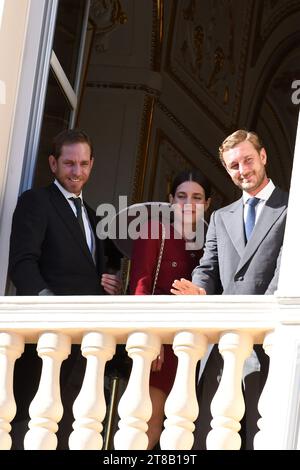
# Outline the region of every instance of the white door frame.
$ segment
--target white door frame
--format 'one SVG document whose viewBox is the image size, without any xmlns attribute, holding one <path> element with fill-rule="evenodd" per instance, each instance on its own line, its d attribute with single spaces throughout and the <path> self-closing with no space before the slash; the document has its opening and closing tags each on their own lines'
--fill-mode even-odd
<svg viewBox="0 0 300 470">
<path fill-rule="evenodd" d="M 0 295 L 4 295 L 6 286 L 10 234 L 12 215 L 15 208 L 21 185 L 22 178 L 25 150 L 28 146 L 28 139 L 38 140 L 38 136 L 34 136 L 34 127 L 37 117 L 43 108 L 43 98 L 47 83 L 52 43 L 58 0 L 30 0 L 28 12 L 26 31 L 24 37 L 23 49 L 20 53 L 20 74 L 14 114 L 10 127 L 9 148 L 8 153 L 4 157 L 6 161 L 6 173 L 3 179 L 2 196 L 0 203 L 0 252 L 1 256 L 0 271 Z"/>
</svg>

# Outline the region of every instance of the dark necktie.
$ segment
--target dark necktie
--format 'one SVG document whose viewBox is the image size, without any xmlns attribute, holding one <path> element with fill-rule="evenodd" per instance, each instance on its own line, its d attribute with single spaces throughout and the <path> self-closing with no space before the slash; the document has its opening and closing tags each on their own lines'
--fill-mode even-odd
<svg viewBox="0 0 300 470">
<path fill-rule="evenodd" d="M 255 211 L 256 205 L 260 202 L 260 198 L 253 197 L 248 199 L 247 203 L 249 207 L 248 206 L 248 210 L 245 223 L 245 231 L 246 241 L 248 241 L 254 228 L 256 215 L 256 209 Z"/>
<path fill-rule="evenodd" d="M 80 197 L 74 198 L 76 197 L 71 197 L 70 200 L 72 200 L 74 203 L 76 209 L 77 217 L 78 222 L 85 238 L 87 238 L 86 237 L 83 220 L 82 217 L 82 202 Z"/>
</svg>

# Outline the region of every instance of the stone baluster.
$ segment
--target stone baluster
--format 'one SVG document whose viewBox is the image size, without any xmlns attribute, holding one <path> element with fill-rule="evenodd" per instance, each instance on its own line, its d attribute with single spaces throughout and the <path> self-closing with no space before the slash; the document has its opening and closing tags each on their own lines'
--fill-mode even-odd
<svg viewBox="0 0 300 470">
<path fill-rule="evenodd" d="M 57 423 L 61 420 L 63 414 L 63 410 L 60 393 L 60 386 L 59 382 L 60 370 L 62 361 L 66 359 L 70 353 L 71 345 L 71 341 L 70 337 L 60 333 L 48 332 L 44 332 L 39 338 L 37 346 L 38 355 L 42 358 L 43 363 L 41 377 L 38 390 L 29 408 L 29 412 L 31 419 L 29 423 L 29 430 L 26 434 L 24 442 L 24 446 L 25 450 L 54 450 L 57 446 L 57 438 L 56 433 L 58 429 Z"/>
<path fill-rule="evenodd" d="M 120 401 L 118 409 L 120 418 L 119 429 L 115 435 L 114 444 L 116 450 L 120 450 L 124 449 L 131 450 L 143 450 L 147 449 L 148 443 L 148 438 L 146 434 L 148 427 L 147 423 L 151 416 L 152 408 L 149 392 L 149 379 L 151 364 L 158 354 L 160 349 L 160 341 L 158 337 L 152 334 L 144 332 L 134 332 L 128 338 L 126 347 L 129 356 L 133 361 L 131 373 L 127 387 Z"/>
<path fill-rule="evenodd" d="M 103 441 L 101 434 L 103 428 L 102 423 L 106 413 L 106 406 L 104 392 L 104 371 L 106 362 L 113 357 L 115 350 L 115 339 L 110 335 L 98 332 L 89 332 L 84 335 L 81 348 L 83 356 L 87 358 L 86 370 L 82 387 L 73 405 L 73 412 L 75 419 L 73 426 L 74 430 L 71 434 L 69 440 L 69 446 L 71 450 L 78 450 L 82 449 L 89 450 L 98 450 L 102 449 Z"/>
<path fill-rule="evenodd" d="M 261 395 L 258 404 L 258 410 L 261 416 L 257 423 L 259 430 L 254 438 L 254 450 L 264 450 L 268 448 L 268 445 L 266 448 L 266 442 L 265 438 L 269 439 L 269 432 L 265 429 L 267 421 L 269 424 L 268 415 L 270 396 L 272 396 L 271 382 L 268 377 Z M 264 340 L 263 347 L 267 355 L 270 357 L 274 341 L 274 332 L 270 332 L 266 334 Z"/>
<path fill-rule="evenodd" d="M 236 450 L 240 449 L 241 443 L 241 439 L 238 433 L 240 429 L 240 421 L 243 416 L 245 410 L 245 406 L 242 391 L 242 375 L 244 360 L 251 354 L 253 342 L 250 334 L 243 332 L 230 332 L 222 334 L 219 343 L 219 350 L 224 360 L 223 372 L 219 386 L 211 404 L 211 411 L 213 418 L 211 422 L 212 429 L 207 436 L 207 450 Z"/>
<path fill-rule="evenodd" d="M 175 353 L 178 358 L 178 364 L 176 376 L 173 387 L 166 402 L 165 409 L 165 413 L 167 418 L 165 422 L 165 429 L 161 436 L 160 443 L 161 449 L 170 450 L 176 449 L 181 450 L 191 450 L 194 440 L 193 432 L 195 428 L 194 422 L 198 415 L 199 409 L 196 396 L 195 381 L 196 366 L 198 361 L 204 354 L 207 348 L 207 339 L 203 334 L 188 332 L 178 332 L 174 338 L 173 347 Z"/>
<path fill-rule="evenodd" d="M 11 428 L 10 424 L 16 413 L 16 405 L 13 393 L 13 373 L 15 360 L 20 357 L 24 350 L 24 340 L 22 336 L 14 333 L 0 332 L 0 413 L 0 450 L 10 450 L 12 442 L 10 434 Z"/>
</svg>

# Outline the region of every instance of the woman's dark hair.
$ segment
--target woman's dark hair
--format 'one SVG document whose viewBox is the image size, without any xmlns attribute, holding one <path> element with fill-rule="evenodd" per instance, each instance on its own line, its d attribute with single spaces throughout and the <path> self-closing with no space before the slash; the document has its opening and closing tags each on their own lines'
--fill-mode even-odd
<svg viewBox="0 0 300 470">
<path fill-rule="evenodd" d="M 179 173 L 174 179 L 171 187 L 171 191 L 170 191 L 173 197 L 174 197 L 178 186 L 187 181 L 190 181 L 198 183 L 204 190 L 206 199 L 210 198 L 211 192 L 211 185 L 208 179 L 198 170 L 192 169 L 194 170 L 185 170 Z"/>
<path fill-rule="evenodd" d="M 61 132 L 55 136 L 52 142 L 52 155 L 57 159 L 60 157 L 63 145 L 69 145 L 79 143 L 86 143 L 90 147 L 91 155 L 91 160 L 94 156 L 93 146 L 90 138 L 83 130 L 77 129 L 69 129 Z"/>
</svg>

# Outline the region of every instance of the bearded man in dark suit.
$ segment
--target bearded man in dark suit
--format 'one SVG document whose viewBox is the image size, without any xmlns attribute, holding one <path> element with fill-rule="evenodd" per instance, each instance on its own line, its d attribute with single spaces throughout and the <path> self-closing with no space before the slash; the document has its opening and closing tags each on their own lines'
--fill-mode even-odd
<svg viewBox="0 0 300 470">
<path fill-rule="evenodd" d="M 82 190 L 89 178 L 94 162 L 93 147 L 90 139 L 86 133 L 80 130 L 66 130 L 54 137 L 52 153 L 49 157 L 49 164 L 55 179 L 53 183 L 47 187 L 26 191 L 19 198 L 13 218 L 10 244 L 9 271 L 10 277 L 16 288 L 18 295 L 87 295 L 116 294 L 120 293 L 121 287 L 118 277 L 114 274 L 106 274 L 103 242 L 96 237 L 96 213 L 83 201 Z M 38 386 L 39 376 L 39 367 L 34 345 L 26 345 L 25 352 L 16 365 L 14 390 L 18 407 L 14 422 L 28 423 L 28 407 Z M 59 443 L 59 448 L 66 448 L 68 435 L 71 430 L 72 416 L 71 407 L 74 399 L 79 391 L 77 384 L 82 383 L 84 364 L 78 345 L 72 347 L 71 357 L 64 362 L 61 373 L 62 398 L 64 406 L 64 416 L 62 422 L 69 421 L 59 428 L 64 430 Z M 24 386 L 28 383 L 27 370 L 35 370 L 29 387 Z M 64 389 L 69 390 L 64 395 Z"/>
</svg>

